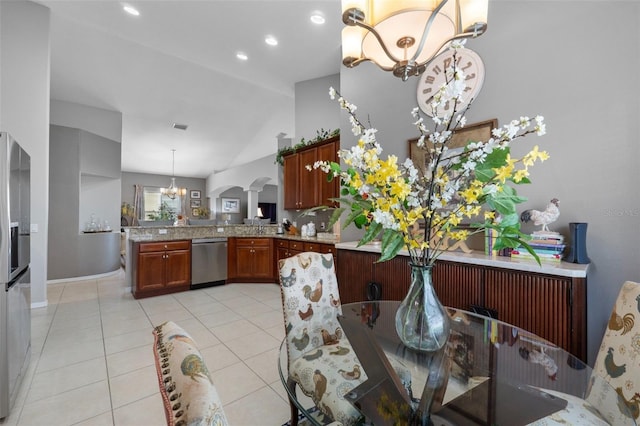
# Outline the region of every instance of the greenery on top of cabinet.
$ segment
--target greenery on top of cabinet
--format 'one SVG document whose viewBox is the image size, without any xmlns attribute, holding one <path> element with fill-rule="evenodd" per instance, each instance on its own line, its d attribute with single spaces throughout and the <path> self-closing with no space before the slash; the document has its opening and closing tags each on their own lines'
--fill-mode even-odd
<svg viewBox="0 0 640 426">
<path fill-rule="evenodd" d="M 298 144 L 291 146 L 280 148 L 277 152 L 275 162 L 276 163 L 282 166 L 284 163 L 283 157 L 289 154 L 294 153 L 298 150 L 307 146 L 317 143 L 322 142 L 327 139 L 337 136 L 341 133 L 339 128 L 332 131 L 326 130 L 321 128 L 321 129 L 316 131 L 316 137 L 306 141 L 303 137 Z"/>
</svg>

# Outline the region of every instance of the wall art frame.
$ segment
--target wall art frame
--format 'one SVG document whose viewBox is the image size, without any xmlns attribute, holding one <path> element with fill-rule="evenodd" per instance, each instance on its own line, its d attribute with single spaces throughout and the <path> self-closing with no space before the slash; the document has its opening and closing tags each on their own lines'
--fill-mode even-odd
<svg viewBox="0 0 640 426">
<path fill-rule="evenodd" d="M 221 211 L 224 213 L 239 213 L 240 211 L 240 199 L 238 198 L 221 198 Z"/>
</svg>

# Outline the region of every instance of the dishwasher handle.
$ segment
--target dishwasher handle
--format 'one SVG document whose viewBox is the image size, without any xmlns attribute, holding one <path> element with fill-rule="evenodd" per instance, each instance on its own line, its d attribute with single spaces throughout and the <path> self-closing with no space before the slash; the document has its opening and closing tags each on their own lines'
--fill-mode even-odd
<svg viewBox="0 0 640 426">
<path fill-rule="evenodd" d="M 212 243 L 227 242 L 227 238 L 215 237 L 217 238 L 206 238 L 192 239 L 192 244 L 201 244 Z"/>
</svg>

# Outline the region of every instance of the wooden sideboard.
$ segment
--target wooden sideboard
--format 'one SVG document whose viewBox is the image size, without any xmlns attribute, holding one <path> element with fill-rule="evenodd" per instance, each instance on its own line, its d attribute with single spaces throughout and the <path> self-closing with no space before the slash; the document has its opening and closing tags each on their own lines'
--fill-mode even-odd
<svg viewBox="0 0 640 426">
<path fill-rule="evenodd" d="M 534 263 L 516 264 L 508 258 L 502 261 L 486 256 L 465 257 L 448 254 L 436 262 L 433 273 L 434 287 L 441 302 L 446 306 L 495 314 L 501 320 L 527 330 L 552 342 L 586 362 L 587 352 L 586 296 L 586 265 L 566 264 L 567 270 L 560 267 L 541 267 Z M 381 300 L 402 300 L 407 293 L 410 282 L 410 269 L 407 256 L 399 256 L 387 262 L 376 263 L 380 254 L 374 251 L 344 249 L 341 244 L 337 244 L 339 261 L 337 265 L 337 272 L 341 301 L 345 303 L 366 300 L 368 283 L 375 282 L 381 284 Z"/>
</svg>

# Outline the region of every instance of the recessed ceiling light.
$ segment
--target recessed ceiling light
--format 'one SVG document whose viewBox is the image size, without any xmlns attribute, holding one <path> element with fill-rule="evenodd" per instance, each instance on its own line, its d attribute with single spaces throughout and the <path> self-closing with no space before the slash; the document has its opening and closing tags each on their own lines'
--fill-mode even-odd
<svg viewBox="0 0 640 426">
<path fill-rule="evenodd" d="M 236 57 L 241 60 L 245 61 L 248 60 L 248 56 L 245 53 L 241 52 L 237 52 Z"/>
<path fill-rule="evenodd" d="M 135 8 L 129 5 L 124 5 L 126 6 L 123 6 L 124 11 L 125 11 L 131 15 L 135 16 L 139 16 L 140 14 L 140 12 Z"/>
<path fill-rule="evenodd" d="M 310 17 L 311 22 L 315 24 L 320 25 L 325 23 L 325 18 L 321 12 L 316 11 L 312 13 L 312 14 Z"/>
<path fill-rule="evenodd" d="M 276 46 L 278 43 L 277 39 L 273 36 L 269 35 L 267 37 L 266 35 L 265 41 L 268 45 L 272 46 Z"/>
<path fill-rule="evenodd" d="M 180 130 L 187 130 L 188 126 L 187 124 L 183 124 L 177 123 L 174 122 L 172 125 L 173 128 Z"/>
</svg>

